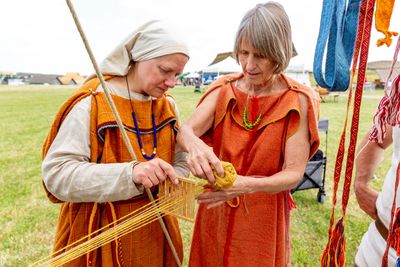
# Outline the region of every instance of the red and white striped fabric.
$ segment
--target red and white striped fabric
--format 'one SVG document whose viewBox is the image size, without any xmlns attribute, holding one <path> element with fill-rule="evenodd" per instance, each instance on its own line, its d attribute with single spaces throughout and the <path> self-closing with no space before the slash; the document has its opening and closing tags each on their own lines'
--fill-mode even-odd
<svg viewBox="0 0 400 267">
<path fill-rule="evenodd" d="M 369 137 L 369 140 L 375 142 L 382 143 L 386 133 L 386 126 L 387 124 L 391 126 L 400 125 L 400 85 L 399 87 L 400 79 L 400 75 L 395 78 L 392 83 L 391 78 L 394 67 L 397 61 L 398 54 L 400 47 L 400 38 L 398 38 L 397 44 L 390 71 L 385 84 L 385 94 L 381 100 L 376 113 L 373 120 L 374 124 L 373 128 Z M 391 87 L 387 86 L 391 84 Z"/>
</svg>

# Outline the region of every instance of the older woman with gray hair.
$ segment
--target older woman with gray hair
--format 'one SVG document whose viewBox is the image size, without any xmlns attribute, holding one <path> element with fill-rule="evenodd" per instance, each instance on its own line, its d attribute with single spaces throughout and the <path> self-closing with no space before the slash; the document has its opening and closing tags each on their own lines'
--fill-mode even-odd
<svg viewBox="0 0 400 267">
<path fill-rule="evenodd" d="M 44 187 L 50 200 L 56 203 L 62 203 L 54 245 L 54 251 L 64 250 L 67 246 L 149 203 L 147 195 L 143 193 L 143 187 L 155 192 L 159 183 L 168 178 L 177 183 L 177 175 L 187 176 L 186 155 L 175 142 L 175 138 L 179 124 L 179 112 L 173 98 L 166 94 L 168 89 L 174 87 L 176 76 L 181 73 L 189 58 L 188 50 L 186 44 L 176 36 L 174 31 L 158 21 L 151 21 L 141 26 L 126 38 L 101 64 L 101 70 L 105 77 L 111 94 L 137 157 L 137 161 L 132 161 L 128 150 L 123 144 L 122 137 L 98 79 L 93 74 L 78 91 L 63 104 L 54 121 L 43 148 L 43 157 L 42 170 Z M 175 260 L 162 231 L 160 224 L 155 221 L 71 262 L 66 266 L 175 266 Z M 164 220 L 181 261 L 183 257 L 182 242 L 177 221 L 174 217 L 166 216 Z"/>
<path fill-rule="evenodd" d="M 211 182 L 215 181 L 212 168 L 221 176 L 225 174 L 220 160 L 233 163 L 238 175 L 231 189 L 205 192 L 198 197 L 200 205 L 197 215 L 189 262 L 189 266 L 290 266 L 289 212 L 294 204 L 289 192 L 301 179 L 308 160 L 316 150 L 319 144 L 316 103 L 312 90 L 285 76 L 283 72 L 288 65 L 293 52 L 289 18 L 280 4 L 273 2 L 263 4 L 259 4 L 246 13 L 239 26 L 236 37 L 233 53 L 242 68 L 242 73 L 224 76 L 213 83 L 200 101 L 197 108 L 186 123 L 182 126 L 178 136 L 178 142 L 189 154 L 188 161 L 189 167 L 194 175 L 207 179 Z"/>
</svg>

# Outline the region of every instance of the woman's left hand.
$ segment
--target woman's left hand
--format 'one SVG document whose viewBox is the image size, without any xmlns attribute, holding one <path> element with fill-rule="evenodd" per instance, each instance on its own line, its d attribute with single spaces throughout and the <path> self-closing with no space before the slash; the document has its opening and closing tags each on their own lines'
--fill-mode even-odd
<svg viewBox="0 0 400 267">
<path fill-rule="evenodd" d="M 227 201 L 237 197 L 238 196 L 245 194 L 253 193 L 254 192 L 253 188 L 253 184 L 257 178 L 253 178 L 251 177 L 238 175 L 232 187 L 228 189 L 219 191 L 210 191 L 200 194 L 197 198 L 199 203 L 207 204 L 207 208 L 213 208 L 218 206 L 222 204 Z"/>
</svg>

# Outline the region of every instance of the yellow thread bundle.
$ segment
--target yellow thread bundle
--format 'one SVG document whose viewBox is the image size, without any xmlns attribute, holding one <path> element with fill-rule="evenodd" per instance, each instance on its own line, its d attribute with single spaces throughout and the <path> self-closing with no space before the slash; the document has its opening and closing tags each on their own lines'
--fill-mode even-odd
<svg viewBox="0 0 400 267">
<path fill-rule="evenodd" d="M 236 179 L 237 175 L 236 171 L 233 165 L 229 162 L 227 162 L 221 161 L 222 165 L 224 169 L 224 177 L 219 176 L 216 172 L 215 168 L 212 166 L 214 177 L 215 175 L 216 180 L 212 187 L 217 190 L 223 190 L 232 187 L 232 186 Z"/>
</svg>

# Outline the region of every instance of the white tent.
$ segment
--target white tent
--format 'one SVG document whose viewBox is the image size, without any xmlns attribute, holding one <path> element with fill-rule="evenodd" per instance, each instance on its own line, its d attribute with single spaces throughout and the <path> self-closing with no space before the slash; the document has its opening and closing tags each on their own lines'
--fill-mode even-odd
<svg viewBox="0 0 400 267">
<path fill-rule="evenodd" d="M 196 72 L 191 72 L 193 73 L 189 73 L 189 74 L 184 77 L 186 78 L 199 78 L 200 76 L 200 74 Z"/>
<path fill-rule="evenodd" d="M 303 64 L 294 64 L 293 60 L 291 60 L 290 64 L 284 72 L 286 75 L 292 78 L 298 82 L 310 87 L 311 87 L 311 81 L 310 83 L 309 73 L 313 72 L 312 71 L 307 69 L 305 65 Z"/>
<path fill-rule="evenodd" d="M 237 63 L 232 57 L 228 57 L 223 60 L 215 64 L 208 66 L 200 71 L 204 72 L 202 73 L 216 73 L 217 75 L 231 73 L 239 72 L 241 71 L 241 67 Z"/>
</svg>

